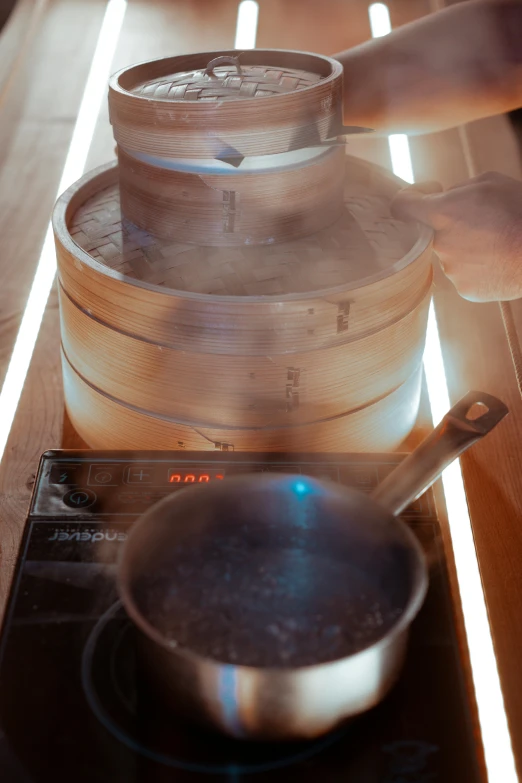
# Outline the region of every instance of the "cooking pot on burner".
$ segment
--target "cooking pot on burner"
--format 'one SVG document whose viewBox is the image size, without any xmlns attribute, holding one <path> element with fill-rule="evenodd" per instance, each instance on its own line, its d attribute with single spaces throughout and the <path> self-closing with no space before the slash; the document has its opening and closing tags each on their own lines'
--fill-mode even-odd
<svg viewBox="0 0 522 783">
<path fill-rule="evenodd" d="M 502 402 L 484 393 L 471 392 L 456 404 L 424 442 L 397 467 L 370 496 L 347 488 L 302 476 L 275 474 L 235 476 L 216 483 L 184 489 L 153 506 L 135 524 L 126 543 L 119 570 L 119 589 L 126 611 L 140 631 L 145 671 L 157 684 L 162 697 L 176 711 L 238 738 L 277 740 L 307 739 L 326 733 L 345 720 L 371 709 L 387 695 L 399 676 L 407 646 L 409 627 L 424 602 L 428 584 L 428 571 L 423 551 L 413 532 L 396 515 L 426 490 L 456 457 L 491 430 L 509 412 Z M 368 621 L 360 643 L 348 654 L 341 653 L 367 597 L 372 606 L 388 607 Z M 236 566 L 211 572 L 208 592 L 197 592 L 217 551 L 226 551 Z M 300 644 L 288 653 L 284 645 L 292 635 L 284 609 L 291 604 L 294 627 L 301 626 Z M 274 593 L 255 593 L 260 572 L 275 573 Z M 262 613 L 269 604 L 274 615 L 284 614 L 285 634 Z M 244 575 L 241 589 L 232 584 L 229 595 L 223 585 L 229 573 Z M 363 589 L 351 596 L 352 573 L 365 580 Z M 220 642 L 230 637 L 242 641 L 235 651 Z M 316 624 L 328 616 L 327 634 Z M 331 639 L 333 626 L 342 637 L 342 643 Z M 273 649 L 266 643 L 275 626 Z M 223 595 L 231 608 L 227 617 Z M 358 611 L 348 612 L 354 600 Z"/>
</svg>

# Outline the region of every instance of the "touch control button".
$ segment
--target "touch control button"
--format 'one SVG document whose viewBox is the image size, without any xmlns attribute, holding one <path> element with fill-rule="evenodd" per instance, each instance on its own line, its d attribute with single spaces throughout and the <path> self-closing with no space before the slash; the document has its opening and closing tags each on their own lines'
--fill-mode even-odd
<svg viewBox="0 0 522 783">
<path fill-rule="evenodd" d="M 71 508 L 77 509 L 82 508 L 86 508 L 94 504 L 97 498 L 96 494 L 90 490 L 86 489 L 75 489 L 67 492 L 63 497 L 64 504 Z"/>
<path fill-rule="evenodd" d="M 101 471 L 103 472 L 98 472 L 94 474 L 94 479 L 97 483 L 106 484 L 112 481 L 112 475 L 110 472 L 106 471 Z"/>
<path fill-rule="evenodd" d="M 76 485 L 78 484 L 78 475 L 80 471 L 81 465 L 77 464 L 72 464 L 54 463 L 51 468 L 49 479 L 49 482 L 53 484 Z"/>
</svg>

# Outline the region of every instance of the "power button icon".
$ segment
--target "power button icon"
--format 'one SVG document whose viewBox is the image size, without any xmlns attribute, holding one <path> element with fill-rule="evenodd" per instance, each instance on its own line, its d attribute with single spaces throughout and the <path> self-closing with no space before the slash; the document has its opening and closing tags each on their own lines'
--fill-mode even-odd
<svg viewBox="0 0 522 783">
<path fill-rule="evenodd" d="M 71 508 L 77 509 L 90 507 L 96 501 L 97 497 L 95 493 L 87 489 L 75 489 L 67 492 L 63 497 L 64 504 Z"/>
</svg>

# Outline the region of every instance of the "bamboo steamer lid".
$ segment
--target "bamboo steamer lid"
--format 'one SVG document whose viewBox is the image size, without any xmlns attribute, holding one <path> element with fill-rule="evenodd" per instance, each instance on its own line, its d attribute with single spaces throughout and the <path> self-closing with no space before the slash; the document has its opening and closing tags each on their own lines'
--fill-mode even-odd
<svg viewBox="0 0 522 783">
<path fill-rule="evenodd" d="M 328 450 L 395 448 L 411 429 L 418 405 L 417 382 L 424 342 L 431 285 L 431 233 L 426 229 L 399 224 L 389 216 L 389 200 L 402 183 L 387 172 L 360 160 L 346 158 L 344 199 L 347 217 L 341 224 L 302 240 L 257 248 L 208 248 L 155 238 L 121 218 L 116 166 L 105 166 L 82 179 L 58 200 L 53 219 L 57 245 L 67 405 L 74 425 L 91 446 L 127 442 L 149 444 L 160 426 L 166 427 L 163 443 L 190 448 L 232 442 L 235 448 L 272 448 L 282 429 L 287 442 L 295 428 L 304 447 Z"/>
<path fill-rule="evenodd" d="M 139 64 L 121 70 L 109 80 L 109 111 L 115 139 L 125 151 L 176 159 L 216 159 L 277 154 L 315 146 L 337 135 L 342 124 L 342 67 L 336 60 L 318 55 L 293 51 L 256 49 L 243 52 L 232 50 L 184 55 Z"/>
</svg>

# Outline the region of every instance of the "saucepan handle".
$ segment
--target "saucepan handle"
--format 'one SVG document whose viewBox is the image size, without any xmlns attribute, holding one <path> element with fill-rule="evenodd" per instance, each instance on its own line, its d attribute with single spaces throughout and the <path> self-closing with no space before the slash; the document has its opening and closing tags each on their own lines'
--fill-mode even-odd
<svg viewBox="0 0 522 783">
<path fill-rule="evenodd" d="M 434 483 L 448 465 L 473 444 L 492 430 L 509 412 L 507 406 L 495 397 L 483 392 L 470 391 L 448 412 L 434 430 L 374 491 L 373 497 L 390 512 L 397 515 Z"/>
</svg>

